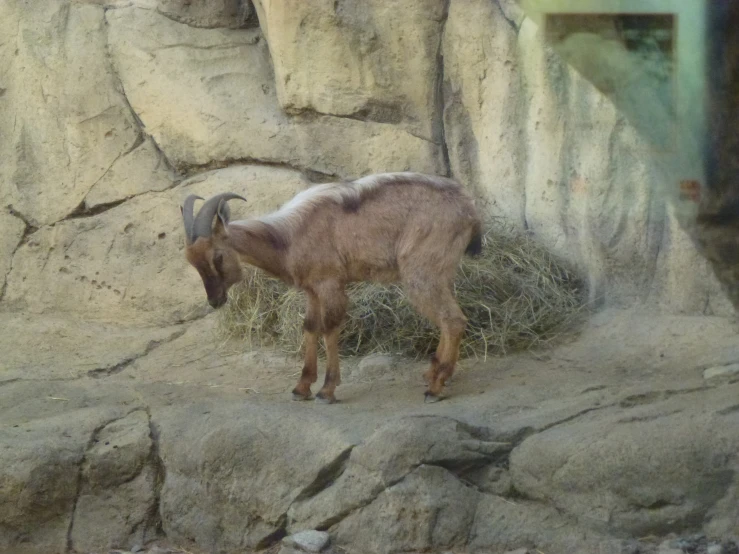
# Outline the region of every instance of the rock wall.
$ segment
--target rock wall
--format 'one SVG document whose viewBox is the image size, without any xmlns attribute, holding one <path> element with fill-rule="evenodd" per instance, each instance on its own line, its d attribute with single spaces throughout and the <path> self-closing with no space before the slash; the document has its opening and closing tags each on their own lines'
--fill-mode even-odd
<svg viewBox="0 0 739 554">
<path fill-rule="evenodd" d="M 604 97 L 540 43 L 537 30 L 512 0 L 318 0 L 309 4 L 277 0 L 191 0 L 5 0 L 0 7 L 0 189 L 0 309 L 32 312 L 63 311 L 95 318 L 170 323 L 198 315 L 203 296 L 197 275 L 185 265 L 178 202 L 191 191 L 203 195 L 228 189 L 247 194 L 250 204 L 238 207 L 239 216 L 266 212 L 314 181 L 356 177 L 374 172 L 410 170 L 453 175 L 473 190 L 487 210 L 536 235 L 547 247 L 576 264 L 589 279 L 591 299 L 605 305 L 647 304 L 669 312 L 727 314 L 731 311 L 706 263 L 696 253 L 656 191 L 660 176 L 644 143 Z"/>
</svg>

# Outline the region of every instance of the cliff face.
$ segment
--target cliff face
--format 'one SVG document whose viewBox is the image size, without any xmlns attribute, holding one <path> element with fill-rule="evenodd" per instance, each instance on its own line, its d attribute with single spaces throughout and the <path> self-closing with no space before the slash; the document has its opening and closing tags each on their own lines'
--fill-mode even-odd
<svg viewBox="0 0 739 554">
<path fill-rule="evenodd" d="M 731 311 L 711 272 L 684 235 L 657 189 L 660 174 L 650 161 L 649 149 L 608 100 L 540 43 L 537 30 L 512 1 L 464 0 L 333 1 L 237 0 L 113 0 L 83 1 L 7 0 L 0 5 L 0 215 L 0 281 L 3 310 L 62 311 L 88 316 L 167 324 L 190 317 L 203 302 L 200 281 L 185 265 L 178 202 L 191 191 L 204 195 L 228 189 L 246 194 L 250 201 L 239 216 L 270 211 L 312 181 L 357 177 L 374 172 L 410 170 L 454 175 L 476 193 L 488 211 L 530 231 L 556 253 L 574 262 L 589 279 L 592 299 L 607 305 L 649 304 L 666 312 L 727 314 Z"/>
</svg>

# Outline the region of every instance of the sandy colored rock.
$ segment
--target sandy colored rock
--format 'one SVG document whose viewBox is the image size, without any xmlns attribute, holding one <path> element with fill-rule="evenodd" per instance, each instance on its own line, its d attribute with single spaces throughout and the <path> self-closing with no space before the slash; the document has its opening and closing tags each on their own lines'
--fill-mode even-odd
<svg viewBox="0 0 739 554">
<path fill-rule="evenodd" d="M 5 278 L 11 267 L 12 261 L 12 257 L 18 246 L 22 238 L 26 228 L 26 224 L 20 219 L 8 213 L 0 213 L 0 291 L 4 290 Z"/>
<path fill-rule="evenodd" d="M 481 439 L 474 431 L 454 419 L 429 416 L 430 417 L 401 419 L 384 425 L 353 450 L 347 462 L 346 469 L 338 478 L 333 486 L 311 497 L 295 503 L 288 512 L 289 528 L 301 529 L 310 528 L 321 528 L 340 517 L 373 502 L 384 489 L 403 480 L 417 467 L 423 464 L 435 465 L 441 464 L 449 468 L 473 467 L 482 460 L 499 452 L 506 452 L 511 446 Z"/>
<path fill-rule="evenodd" d="M 428 140 L 441 141 L 440 115 L 437 97 L 438 57 L 446 4 L 444 0 L 341 2 L 323 0 L 306 3 L 296 3 L 289 0 L 257 0 L 256 5 L 261 26 L 265 33 L 274 65 L 277 94 L 281 106 L 288 112 L 314 111 L 320 113 L 355 117 L 395 123 Z"/>
<path fill-rule="evenodd" d="M 107 12 L 111 51 L 129 101 L 151 135 L 176 167 L 187 167 L 231 160 L 254 160 L 286 163 L 324 173 L 351 177 L 376 172 L 410 169 L 434 173 L 442 170 L 441 150 L 438 145 L 412 135 L 393 125 L 324 116 L 287 117 L 280 108 L 274 86 L 274 77 L 267 45 L 258 29 L 241 31 L 196 29 L 175 22 L 149 10 L 126 8 Z"/>
<path fill-rule="evenodd" d="M 256 14 L 251 0 L 78 0 L 86 3 L 95 4 L 110 8 L 116 9 L 135 6 L 144 9 L 155 11 L 171 19 L 194 27 L 211 28 L 236 28 L 253 27 L 258 25 Z"/>
<path fill-rule="evenodd" d="M 56 374 L 50 365 L 32 381 L 21 375 L 0 385 L 0 550 L 29 554 L 66 550 L 68 528 L 75 539 L 138 540 L 157 515 L 150 501 L 152 463 L 158 470 L 153 491 L 162 493 L 158 508 L 168 540 L 192 551 L 244 550 L 305 529 L 330 528 L 336 549 L 391 552 L 395 544 L 438 551 L 504 552 L 521 547 L 555 553 L 636 552 L 633 540 L 624 545 L 623 536 L 685 536 L 700 531 L 725 543 L 738 532 L 739 483 L 737 479 L 737 383 L 705 384 L 700 370 L 706 365 L 737 360 L 736 336 L 719 317 L 658 316 L 608 311 L 596 316 L 581 338 L 550 351 L 461 364 L 450 399 L 434 405 L 422 403 L 422 382 L 342 383 L 342 402 L 330 406 L 289 400 L 299 366 L 266 372 L 262 357 L 245 357 L 233 342 L 208 340 L 216 319 L 211 316 L 188 325 L 188 332 L 163 344 L 116 373 L 94 377 Z M 92 343 L 116 344 L 120 339 L 101 324 L 76 342 L 83 351 Z M 490 469 L 510 467 L 516 489 L 490 487 Z M 31 322 L 27 327 L 3 329 L 17 338 L 37 333 Z M 72 365 L 74 351 L 58 349 L 59 365 Z M 130 524 L 140 521 L 146 505 L 150 515 L 129 535 Z"/>
<path fill-rule="evenodd" d="M 526 136 L 522 127 L 526 111 L 526 99 L 521 76 L 521 70 L 515 32 L 501 15 L 496 3 L 483 0 L 451 0 L 442 48 L 444 67 L 444 127 L 452 174 L 484 199 L 485 209 L 494 215 L 505 216 L 516 228 L 523 228 L 525 223 L 525 190 Z"/>
<path fill-rule="evenodd" d="M 739 363 L 734 363 L 732 364 L 723 365 L 717 366 L 713 366 L 708 368 L 703 371 L 703 375 L 704 379 L 710 379 L 718 377 L 731 376 L 739 373 Z"/>
<path fill-rule="evenodd" d="M 107 321 L 134 321 L 162 324 L 175 323 L 209 312 L 201 279 L 184 258 L 184 233 L 179 205 L 190 192 L 205 197 L 228 190 L 247 196 L 248 202 L 234 202 L 232 208 L 233 218 L 269 213 L 308 185 L 300 173 L 290 170 L 258 166 L 234 167 L 200 175 L 171 190 L 140 195 L 121 205 L 95 216 L 68 220 L 54 226 L 41 228 L 16 252 L 3 303 L 7 310 L 23 310 L 35 313 L 56 310 Z"/>
<path fill-rule="evenodd" d="M 371 504 L 358 510 L 339 523 L 336 531 L 338 544 L 362 544 L 366 553 L 387 553 L 399 551 L 425 551 L 464 545 L 467 538 L 467 531 L 472 524 L 479 495 L 473 488 L 466 486 L 444 468 L 422 465 L 397 483 L 388 483 L 386 488 Z"/>
<path fill-rule="evenodd" d="M 125 100 L 116 88 L 116 79 L 106 56 L 106 36 L 103 7 L 93 5 L 37 0 L 26 2 L 10 0 L 0 5 L 1 36 L 15 36 L 0 52 L 0 69 L 4 69 L 1 83 L 0 120 L 4 139 L 0 145 L 0 156 L 4 161 L 0 170 L 0 204 L 11 205 L 35 225 L 51 223 L 64 218 L 79 206 L 87 193 L 122 155 L 132 148 L 139 137 L 139 132 Z"/>
<path fill-rule="evenodd" d="M 268 405 L 244 403 L 238 411 L 227 405 L 218 406 L 208 402 L 201 405 L 195 404 L 154 416 L 161 435 L 161 458 L 167 469 L 165 482 L 161 491 L 161 512 L 164 531 L 171 540 L 194 539 L 202 548 L 213 551 L 263 547 L 282 526 L 285 513 L 293 502 L 331 477 L 333 468 L 351 446 L 342 430 L 327 428 L 324 416 L 315 411 L 310 419 L 305 417 L 306 404 Z M 191 445 L 186 450 L 179 446 L 185 443 Z M 284 426 L 288 419 L 293 424 Z"/>
<path fill-rule="evenodd" d="M 174 182 L 174 177 L 166 162 L 155 147 L 151 139 L 146 139 L 137 147 L 117 160 L 106 173 L 90 190 L 84 199 L 85 207 L 89 209 L 93 209 L 101 205 L 121 201 L 133 196 L 147 192 L 153 192 L 162 191 L 173 186 Z"/>
<path fill-rule="evenodd" d="M 514 553 L 548 552 L 566 554 L 621 553 L 620 541 L 593 531 L 584 526 L 574 526 L 553 507 L 519 498 L 511 499 L 490 495 L 483 495 L 477 507 L 474 521 L 469 532 L 468 544 L 471 551 L 483 551 L 501 552 L 505 549 L 529 544 L 533 549 L 522 548 L 514 550 Z"/>
<path fill-rule="evenodd" d="M 0 383 L 18 379 L 30 380 L 59 379 L 72 379 L 84 375 L 98 376 L 117 371 L 122 366 L 153 349 L 159 344 L 182 334 L 185 329 L 181 326 L 153 327 L 134 327 L 77 318 L 69 314 L 55 314 L 33 317 L 27 314 L 9 313 L 0 313 L 0 326 L 4 331 L 0 336 Z"/>
<path fill-rule="evenodd" d="M 398 365 L 398 359 L 391 355 L 376 353 L 363 357 L 356 366 L 350 369 L 346 378 L 353 382 L 371 382 L 380 379 L 393 379 L 399 376 L 394 372 Z"/>
<path fill-rule="evenodd" d="M 250 0 L 136 0 L 136 4 L 139 5 L 155 3 L 157 11 L 175 20 L 197 27 L 218 27 L 239 28 L 258 24 L 253 6 Z"/>
<path fill-rule="evenodd" d="M 145 411 L 139 410 L 108 424 L 95 434 L 81 470 L 81 486 L 75 510 L 71 541 L 76 550 L 85 552 L 115 547 L 129 549 L 144 542 L 155 534 L 157 508 L 155 494 L 157 474 L 152 457 L 152 446 L 148 417 Z"/>
<path fill-rule="evenodd" d="M 0 542 L 0 550 L 8 552 L 66 552 L 68 532 L 73 525 L 72 516 L 77 505 L 79 476 L 87 448 L 96 430 L 109 422 L 124 416 L 135 399 L 125 392 L 89 388 L 83 392 L 77 387 L 58 382 L 35 382 L 5 383 L 0 389 L 0 416 L 3 422 L 0 432 Z"/>
<path fill-rule="evenodd" d="M 576 264 L 587 277 L 591 300 L 597 304 L 630 305 L 648 300 L 659 309 L 696 314 L 710 304 L 714 313 L 727 313 L 727 302 L 714 277 L 708 274 L 693 246 L 685 244 L 667 211 L 664 184 L 666 176 L 656 153 L 615 108 L 595 87 L 543 45 L 538 28 L 521 14 L 514 1 L 501 4 L 478 1 L 452 0 L 443 41 L 445 110 L 444 121 L 452 173 L 478 190 L 491 213 L 503 216 L 516 227 L 531 231 L 552 251 Z"/>
<path fill-rule="evenodd" d="M 728 497 L 733 498 L 737 488 L 736 474 L 739 432 L 735 385 L 705 393 L 692 393 L 689 403 L 680 398 L 680 392 L 649 392 L 627 396 L 601 415 L 583 418 L 576 423 L 561 425 L 527 439 L 512 452 L 510 468 L 515 488 L 530 498 L 550 501 L 564 512 L 588 523 L 589 527 L 603 531 L 614 531 L 633 536 L 644 536 L 650 533 L 678 531 Z M 711 397 L 711 411 L 702 410 L 704 394 Z M 635 471 L 643 476 L 638 485 L 630 480 Z M 678 452 L 682 460 L 681 464 L 673 464 Z M 648 464 L 644 463 L 644 451 L 649 451 Z"/>
<path fill-rule="evenodd" d="M 700 255 L 690 237 L 681 227 L 672 207 L 668 205 L 667 210 L 668 217 L 655 271 L 653 290 L 660 310 L 671 313 L 680 313 L 730 316 L 734 314 L 733 306 L 722 290 L 721 285 L 708 261 Z"/>
</svg>

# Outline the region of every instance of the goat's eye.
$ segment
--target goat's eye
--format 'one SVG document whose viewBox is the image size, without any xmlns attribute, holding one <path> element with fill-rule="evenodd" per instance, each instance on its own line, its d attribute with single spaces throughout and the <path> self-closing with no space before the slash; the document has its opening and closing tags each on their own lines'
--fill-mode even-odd
<svg viewBox="0 0 739 554">
<path fill-rule="evenodd" d="M 217 269 L 220 269 L 222 265 L 223 261 L 223 255 L 220 253 L 215 253 L 213 258 L 213 262 Z"/>
</svg>

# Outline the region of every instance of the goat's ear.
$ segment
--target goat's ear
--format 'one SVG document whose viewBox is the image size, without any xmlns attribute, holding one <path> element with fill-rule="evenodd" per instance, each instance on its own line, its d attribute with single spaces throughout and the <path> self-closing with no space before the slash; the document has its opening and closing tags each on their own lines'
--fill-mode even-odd
<svg viewBox="0 0 739 554">
<path fill-rule="evenodd" d="M 221 200 L 218 207 L 217 214 L 218 218 L 221 219 L 222 223 L 226 226 L 230 221 L 230 209 L 227 200 Z"/>
<path fill-rule="evenodd" d="M 230 210 L 226 200 L 221 200 L 219 204 L 213 224 L 213 234 L 216 236 L 225 236 L 228 234 L 227 230 L 227 226 L 230 220 Z"/>
</svg>

